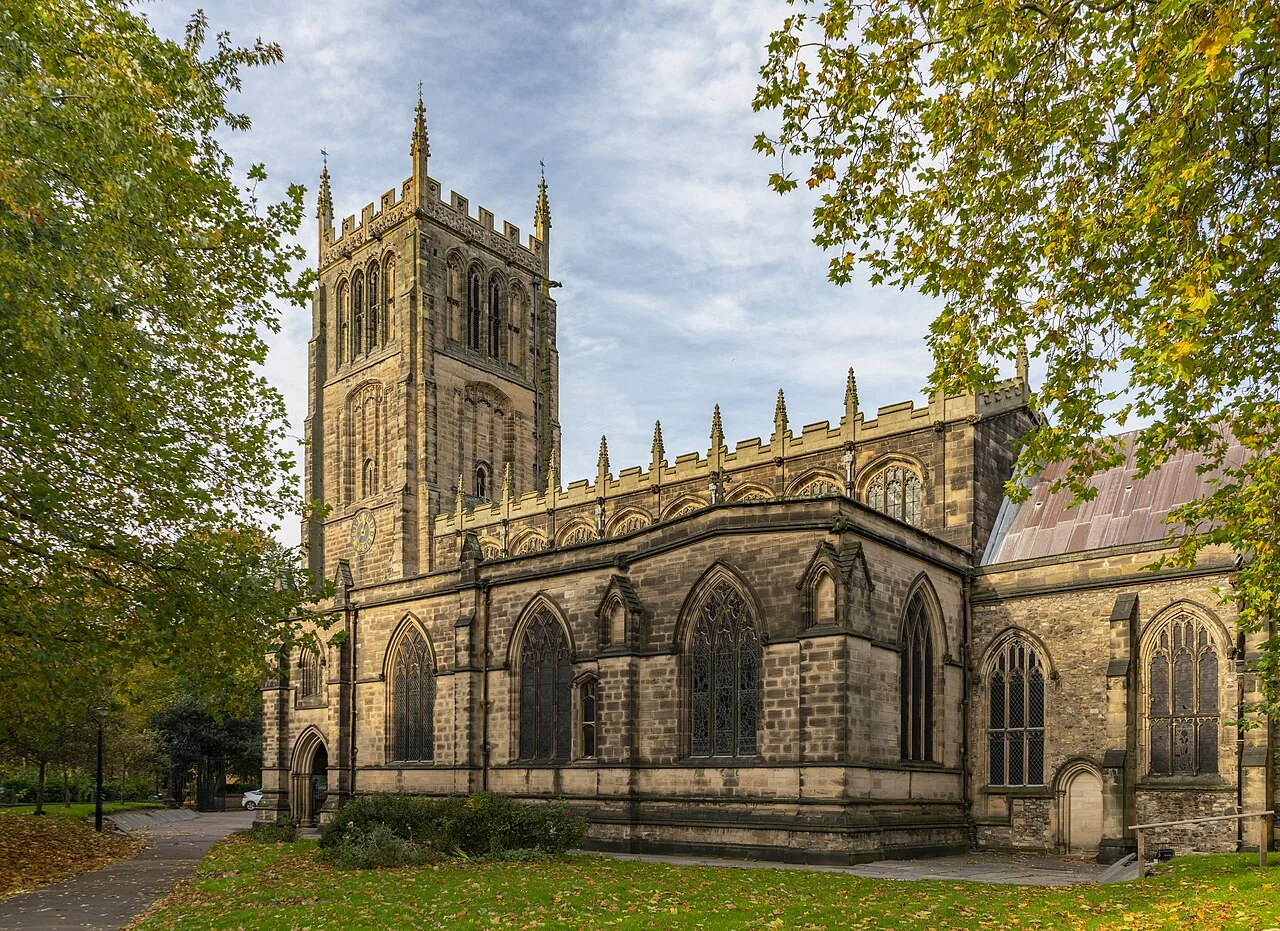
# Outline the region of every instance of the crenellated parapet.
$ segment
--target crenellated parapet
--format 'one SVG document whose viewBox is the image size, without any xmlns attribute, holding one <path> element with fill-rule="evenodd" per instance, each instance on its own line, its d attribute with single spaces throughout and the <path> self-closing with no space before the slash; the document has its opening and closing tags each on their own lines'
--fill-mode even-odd
<svg viewBox="0 0 1280 931">
<path fill-rule="evenodd" d="M 845 416 L 835 425 L 828 421 L 806 424 L 795 434 L 788 426 L 784 398 L 779 393 L 771 438 L 753 437 L 736 442 L 731 449 L 725 443 L 719 408 L 713 416 L 710 448 L 666 459 L 660 425 L 655 424 L 652 463 L 610 472 L 606 441 L 602 438 L 596 478 L 575 481 L 562 488 L 554 480 L 546 490 L 475 506 L 437 517 L 434 530 L 441 552 L 449 551 L 448 539 L 472 532 L 482 539 L 514 541 L 535 530 L 548 548 L 563 545 L 564 528 L 585 525 L 595 528 L 595 539 L 608 536 L 616 514 L 644 514 L 654 523 L 686 514 L 682 501 L 707 506 L 723 501 L 772 500 L 835 493 L 856 496 L 857 468 L 902 451 L 903 458 L 919 458 L 918 449 L 952 426 L 969 430 L 984 419 L 1025 408 L 1030 391 L 1022 378 L 1010 379 L 979 395 L 934 396 L 924 407 L 908 401 L 878 408 L 872 420 L 857 409 L 857 390 L 851 374 L 845 390 Z M 946 469 L 945 459 L 923 470 L 940 478 Z M 508 546 L 501 555 L 523 555 Z M 623 522 L 630 533 L 639 521 Z M 572 534 L 572 544 L 590 542 Z"/>
<path fill-rule="evenodd" d="M 371 203 L 363 206 L 358 223 L 355 215 L 346 217 L 337 232 L 330 226 L 321 234 L 320 270 L 349 257 L 367 243 L 379 240 L 395 227 L 411 218 L 419 209 L 423 217 L 435 222 L 463 240 L 488 250 L 532 275 L 543 275 L 544 243 L 531 233 L 524 244 L 520 243 L 520 227 L 503 220 L 501 232 L 496 228 L 494 213 L 481 206 L 471 215 L 468 198 L 452 190 L 448 202 L 442 199 L 442 187 L 436 179 L 427 177 L 427 195 L 418 206 L 414 194 L 414 178 L 406 179 L 400 187 L 399 196 L 394 188 L 384 194 L 377 205 Z"/>
</svg>

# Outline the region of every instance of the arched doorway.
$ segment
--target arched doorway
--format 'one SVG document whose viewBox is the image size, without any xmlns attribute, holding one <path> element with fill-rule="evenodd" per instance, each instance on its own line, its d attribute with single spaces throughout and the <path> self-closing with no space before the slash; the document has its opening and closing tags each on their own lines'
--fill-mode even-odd
<svg viewBox="0 0 1280 931">
<path fill-rule="evenodd" d="M 1081 763 L 1069 767 L 1060 775 L 1059 804 L 1059 842 L 1070 854 L 1083 855 L 1097 854 L 1102 835 L 1103 805 L 1101 780 L 1098 773 L 1092 766 Z"/>
<path fill-rule="evenodd" d="M 300 738 L 294 752 L 290 789 L 290 813 L 295 823 L 304 826 L 315 826 L 328 795 L 328 756 L 326 746 L 317 731 L 309 731 Z"/>
</svg>

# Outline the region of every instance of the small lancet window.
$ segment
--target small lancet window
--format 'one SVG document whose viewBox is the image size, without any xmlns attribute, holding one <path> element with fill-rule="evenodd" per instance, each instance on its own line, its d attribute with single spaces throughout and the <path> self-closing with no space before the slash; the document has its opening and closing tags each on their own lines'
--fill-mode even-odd
<svg viewBox="0 0 1280 931">
<path fill-rule="evenodd" d="M 309 699 L 318 697 L 320 693 L 320 658 L 318 653 L 313 647 L 305 646 L 300 650 L 299 667 L 299 697 L 303 699 Z"/>
<path fill-rule="evenodd" d="M 482 500 L 487 500 L 489 496 L 489 487 L 488 472 L 486 467 L 482 465 L 475 470 L 474 491 L 475 497 Z"/>
<path fill-rule="evenodd" d="M 596 757 L 598 750 L 598 683 L 593 677 L 584 681 L 580 687 L 580 748 L 582 757 Z"/>
</svg>

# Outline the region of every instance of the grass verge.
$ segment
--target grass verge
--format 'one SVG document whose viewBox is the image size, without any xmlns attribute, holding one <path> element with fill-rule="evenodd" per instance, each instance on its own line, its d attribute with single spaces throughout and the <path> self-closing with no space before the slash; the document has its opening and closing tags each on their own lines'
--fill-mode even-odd
<svg viewBox="0 0 1280 931">
<path fill-rule="evenodd" d="M 95 810 L 95 803 L 74 803 L 66 807 L 59 803 L 45 803 L 45 815 L 71 817 L 81 821 L 93 815 Z M 104 815 L 126 811 L 164 807 L 154 802 L 112 802 L 103 804 Z M 35 810 L 35 805 L 24 805 L 0 808 L 0 815 L 32 815 Z"/>
<path fill-rule="evenodd" d="M 124 837 L 109 831 L 99 834 L 83 824 L 83 815 L 75 813 L 78 806 L 72 806 L 68 815 L 62 808 L 50 809 L 50 816 L 40 817 L 18 813 L 6 814 L 0 824 L 0 899 L 105 866 L 119 859 L 135 854 L 146 845 L 140 837 Z"/>
<path fill-rule="evenodd" d="M 317 861 L 314 842 L 267 845 L 234 836 L 216 845 L 204 859 L 197 878 L 181 885 L 134 928 L 368 929 L 393 927 L 744 928 L 1009 929 L 1246 929 L 1254 931 L 1280 924 L 1280 873 L 1259 871 L 1255 855 L 1180 858 L 1142 884 L 1045 888 L 931 881 L 901 882 L 803 870 L 698 868 L 579 855 L 533 863 L 477 861 L 375 871 L 337 871 Z"/>
</svg>

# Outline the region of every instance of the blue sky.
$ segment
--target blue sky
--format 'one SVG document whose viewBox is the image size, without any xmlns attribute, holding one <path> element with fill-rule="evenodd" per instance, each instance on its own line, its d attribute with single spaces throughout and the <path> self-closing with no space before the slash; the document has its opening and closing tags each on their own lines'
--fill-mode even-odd
<svg viewBox="0 0 1280 931">
<path fill-rule="evenodd" d="M 254 128 L 224 140 L 240 167 L 263 161 L 274 183 L 303 182 L 313 215 L 321 148 L 328 150 L 338 221 L 410 176 L 409 139 L 418 83 L 422 81 L 431 137 L 430 175 L 496 215 L 530 232 L 539 160 L 545 160 L 553 215 L 552 276 L 565 284 L 558 296 L 564 482 L 594 476 L 599 437 L 607 433 L 613 470 L 648 463 L 653 421 L 661 417 L 669 462 L 681 453 L 708 448 L 712 405 L 720 403 L 728 442 L 770 433 L 777 388 L 785 389 L 792 426 L 841 416 L 845 370 L 856 367 L 863 411 L 918 396 L 931 363 L 922 339 L 937 306 L 916 294 L 856 283 L 839 288 L 826 281 L 826 258 L 811 241 L 811 193 L 776 196 L 765 184 L 775 164 L 750 150 L 755 134 L 774 128 L 774 115 L 753 113 L 750 104 L 768 36 L 791 8 L 779 0 L 691 0 L 687 2 L 393 2 L 389 0 L 205 2 L 213 31 L 228 30 L 240 44 L 259 36 L 283 45 L 284 64 L 248 72 L 234 108 L 250 114 Z M 267 374 L 285 395 L 296 434 L 301 435 L 310 309 L 289 308 L 271 345 Z M 178 36 L 194 4 L 162 0 L 140 6 L 160 32 Z M 302 237 L 314 261 L 314 219 L 308 218 Z"/>
</svg>

